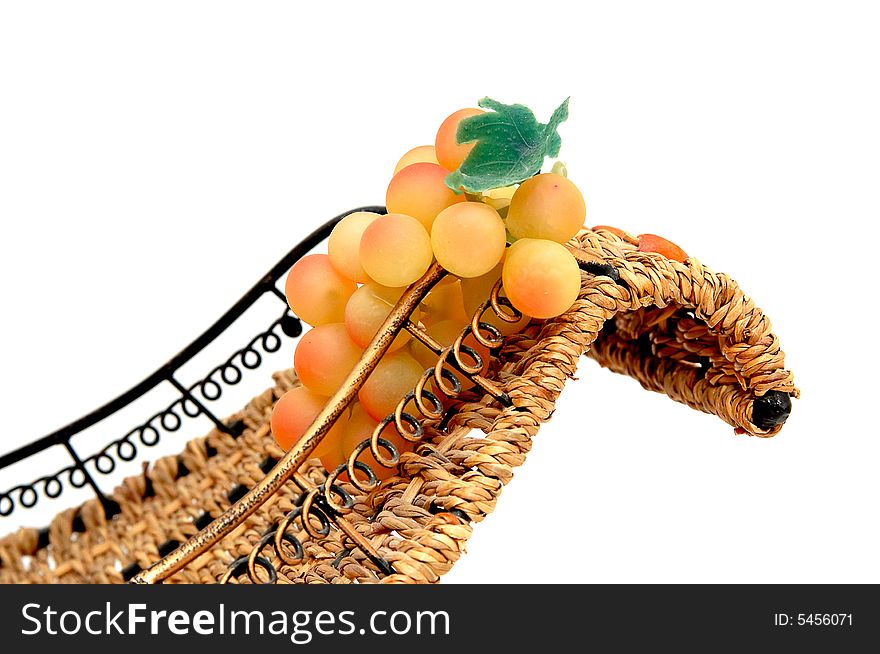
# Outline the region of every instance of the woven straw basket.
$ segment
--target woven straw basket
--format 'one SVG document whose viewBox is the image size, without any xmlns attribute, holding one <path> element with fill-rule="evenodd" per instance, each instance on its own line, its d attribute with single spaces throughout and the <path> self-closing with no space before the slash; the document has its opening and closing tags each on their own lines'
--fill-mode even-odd
<svg viewBox="0 0 880 654">
<path fill-rule="evenodd" d="M 397 421 L 421 437 L 413 452 L 400 453 L 395 475 L 380 484 L 342 482 L 337 470 L 330 482 L 317 461 L 311 458 L 249 504 L 249 513 L 216 530 L 234 504 L 248 503 L 248 489 L 263 488 L 286 454 L 275 444 L 268 424 L 275 400 L 298 383 L 291 370 L 274 374 L 274 385 L 220 425 L 238 425 L 238 430 L 220 429 L 190 441 L 179 455 L 159 459 L 137 476 L 128 478 L 111 494 L 58 514 L 47 530 L 22 529 L 0 540 L 0 583 L 121 583 L 127 581 L 278 583 L 434 583 L 460 558 L 475 524 L 493 511 L 502 489 L 524 461 L 541 424 L 551 416 L 555 402 L 582 355 L 693 408 L 716 415 L 740 432 L 765 438 L 777 434 L 790 410 L 790 398 L 799 396 L 769 320 L 727 275 L 713 272 L 693 258 L 681 263 L 638 248 L 610 232 L 583 230 L 571 244 L 583 270 L 580 297 L 567 313 L 550 321 L 534 321 L 493 348 L 484 387 L 496 392 L 466 390 L 445 405 L 442 416 L 399 411 Z M 141 576 L 164 557 L 174 560 L 158 577 Z M 201 543 L 197 555 L 178 557 L 190 539 Z M 482 311 L 499 309 L 497 290 L 495 307 L 488 301 Z M 444 352 L 450 362 L 462 352 Z M 325 225 L 324 236 L 342 215 Z"/>
</svg>

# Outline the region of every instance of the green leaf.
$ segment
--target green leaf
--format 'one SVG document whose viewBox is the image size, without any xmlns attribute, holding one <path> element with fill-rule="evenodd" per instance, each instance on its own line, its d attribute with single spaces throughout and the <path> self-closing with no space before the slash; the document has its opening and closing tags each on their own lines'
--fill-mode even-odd
<svg viewBox="0 0 880 654">
<path fill-rule="evenodd" d="M 555 157 L 559 154 L 561 139 L 557 131 L 558 125 L 567 119 L 569 98 L 565 100 L 553 113 L 547 125 L 539 123 L 530 109 L 520 104 L 507 105 L 484 97 L 479 103 L 480 107 L 491 111 L 463 119 L 458 126 L 456 137 L 458 143 L 477 142 L 459 168 L 446 176 L 446 184 L 456 192 L 465 191 L 475 193 L 520 182 L 539 172 L 546 157 Z"/>
</svg>

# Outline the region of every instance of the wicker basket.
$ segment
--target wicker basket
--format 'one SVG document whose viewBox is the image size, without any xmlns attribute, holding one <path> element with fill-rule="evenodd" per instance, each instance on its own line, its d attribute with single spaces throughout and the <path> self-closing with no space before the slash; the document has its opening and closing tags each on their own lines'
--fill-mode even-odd
<svg viewBox="0 0 880 654">
<path fill-rule="evenodd" d="M 583 269 L 581 295 L 569 312 L 551 321 L 535 321 L 494 349 L 487 381 L 501 393 L 463 393 L 440 420 L 421 418 L 422 440 L 414 452 L 402 453 L 396 475 L 368 491 L 335 478 L 325 485 L 327 473 L 312 459 L 278 489 L 260 498 L 252 513 L 223 537 L 210 538 L 203 553 L 167 576 L 167 582 L 420 583 L 437 581 L 461 556 L 474 524 L 492 512 L 503 487 L 523 462 L 541 423 L 549 419 L 563 385 L 574 373 L 579 357 L 585 354 L 611 370 L 635 377 L 644 387 L 722 419 L 740 432 L 764 438 L 778 433 L 798 393 L 769 320 L 727 275 L 714 273 L 693 258 L 681 263 L 642 251 L 608 231 L 584 231 L 571 243 Z M 298 382 L 290 370 L 275 374 L 275 384 L 205 437 L 190 440 L 182 454 L 158 459 L 140 475 L 128 478 L 111 494 L 58 514 L 47 530 L 22 529 L 0 540 L 0 583 L 119 583 L 133 579 L 202 531 L 268 476 L 285 453 L 275 444 L 268 425 L 274 401 Z M 324 226 L 323 236 L 342 215 Z"/>
</svg>

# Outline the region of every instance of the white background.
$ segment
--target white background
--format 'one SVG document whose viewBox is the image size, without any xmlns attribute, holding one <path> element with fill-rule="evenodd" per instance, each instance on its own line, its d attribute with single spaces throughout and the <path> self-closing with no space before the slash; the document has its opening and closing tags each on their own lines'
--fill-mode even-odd
<svg viewBox="0 0 880 654">
<path fill-rule="evenodd" d="M 530 105 L 543 120 L 564 97 L 573 97 L 561 155 L 588 200 L 588 221 L 665 234 L 711 267 L 731 273 L 772 319 L 803 394 L 783 432 L 770 441 L 734 435 L 728 425 L 644 390 L 586 360 L 491 517 L 477 526 L 467 554 L 446 578 L 449 582 L 879 582 L 877 511 L 880 440 L 876 423 L 876 315 L 880 158 L 877 15 L 869 2 L 609 3 L 247 3 L 150 2 L 4 3 L 0 8 L 0 227 L 2 451 L 8 451 L 83 414 L 139 380 L 197 335 L 305 234 L 332 215 L 358 205 L 380 202 L 398 155 L 431 140 L 443 116 L 484 96 Z M 249 378 L 238 404 L 270 384 L 269 371 L 290 364 L 293 350 Z M 59 507 L 50 505 L 0 521 L 0 533 L 25 522 L 42 525 Z M 49 471 L 51 462 L 3 473 L 3 485 Z M 163 453 L 179 450 L 189 433 L 171 439 Z"/>
</svg>

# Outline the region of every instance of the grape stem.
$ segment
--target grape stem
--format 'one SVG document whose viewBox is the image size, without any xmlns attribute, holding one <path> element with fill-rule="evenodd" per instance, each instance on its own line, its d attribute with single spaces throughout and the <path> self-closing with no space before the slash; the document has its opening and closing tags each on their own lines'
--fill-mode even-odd
<svg viewBox="0 0 880 654">
<path fill-rule="evenodd" d="M 567 166 L 561 160 L 557 160 L 553 165 L 551 169 L 551 172 L 567 178 L 568 177 L 567 170 Z"/>
</svg>

